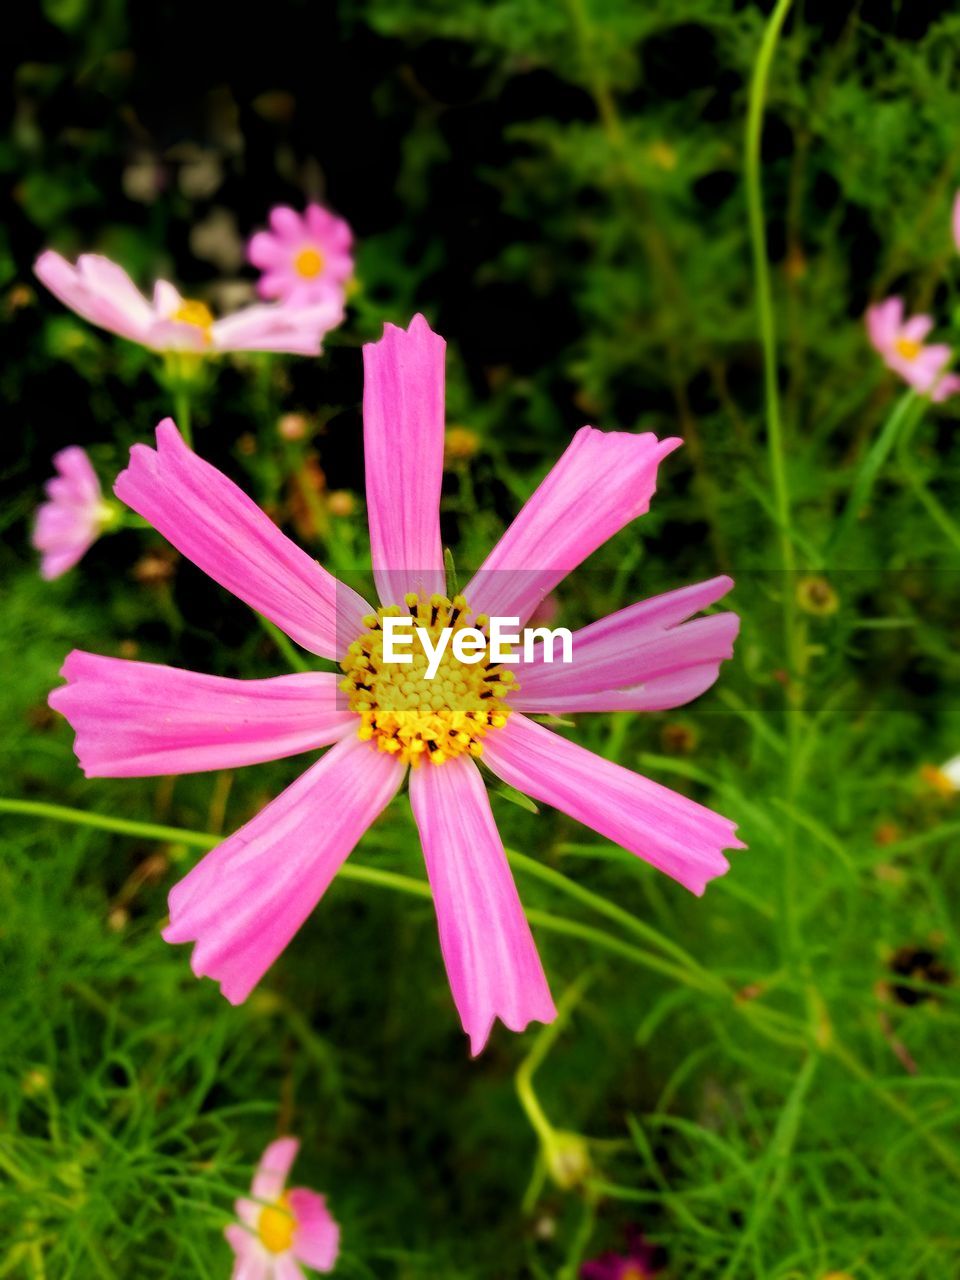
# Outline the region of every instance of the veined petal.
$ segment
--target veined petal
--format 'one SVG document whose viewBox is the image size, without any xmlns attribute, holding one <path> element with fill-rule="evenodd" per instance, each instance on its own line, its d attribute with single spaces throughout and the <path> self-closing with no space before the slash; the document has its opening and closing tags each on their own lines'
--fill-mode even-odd
<svg viewBox="0 0 960 1280">
<path fill-rule="evenodd" d="M 557 1015 L 544 973 L 506 858 L 480 774 L 472 760 L 464 757 L 439 766 L 426 765 L 412 772 L 409 795 L 421 838 L 439 926 L 441 948 L 453 995 L 474 1056 L 482 1050 L 496 1017 L 513 1031 L 522 1031 L 532 1019 L 549 1023 Z"/>
<path fill-rule="evenodd" d="M 75 650 L 67 658 L 60 673 L 69 683 L 51 692 L 48 703 L 68 720 L 76 732 L 75 751 L 86 777 L 130 777 L 188 773 L 260 763 L 329 745 L 356 729 L 356 715 L 339 705 L 335 673 L 299 673 L 258 680 L 240 680 L 207 675 L 162 665 L 107 657 Z"/>
<path fill-rule="evenodd" d="M 171 418 L 156 428 L 157 450 L 138 444 L 132 448 L 128 468 L 119 475 L 114 487 L 117 496 L 161 532 L 178 550 L 222 586 L 268 618 L 304 647 L 324 657 L 337 657 L 363 628 L 362 618 L 370 609 L 358 594 L 325 571 L 315 560 L 289 540 L 239 487 L 186 446 Z"/>
<path fill-rule="evenodd" d="M 656 486 L 658 463 L 683 442 L 677 438 L 659 440 L 651 433 L 636 435 L 584 427 L 577 434 L 494 548 L 464 593 L 476 613 L 519 618 L 522 626 L 549 591 L 619 529 L 647 510 Z"/>
<path fill-rule="evenodd" d="M 295 1137 L 280 1137 L 267 1146 L 260 1159 L 251 1187 L 251 1194 L 255 1200 L 270 1202 L 277 1200 L 284 1190 L 289 1173 L 298 1153 L 300 1144 Z"/>
<path fill-rule="evenodd" d="M 340 1229 L 327 1207 L 325 1197 L 307 1188 L 294 1188 L 288 1194 L 289 1205 L 297 1224 L 291 1248 L 292 1253 L 298 1261 L 319 1271 L 326 1272 L 333 1269 L 339 1251 Z"/>
<path fill-rule="evenodd" d="M 134 341 L 141 342 L 153 319 L 153 313 L 149 303 L 137 289 L 125 270 L 100 255 L 82 255 L 74 266 L 56 252 L 49 250 L 39 256 L 34 266 L 35 274 L 60 301 L 92 324 Z"/>
<path fill-rule="evenodd" d="M 484 760 L 496 775 L 535 800 L 553 806 L 654 865 L 699 896 L 709 881 L 729 870 L 723 849 L 744 847 L 736 837 L 734 824 L 712 811 L 644 777 L 592 753 L 516 712 L 503 728 L 484 739 Z"/>
<path fill-rule="evenodd" d="M 312 356 L 321 354 L 323 336 L 342 322 L 344 312 L 341 300 L 336 297 L 306 306 L 283 306 L 267 304 L 249 306 L 217 321 L 212 325 L 211 334 L 214 349 L 221 352 L 234 351 L 265 351 Z"/>
<path fill-rule="evenodd" d="M 406 331 L 387 323 L 381 341 L 364 346 L 364 381 L 363 414 L 367 504 L 374 575 L 381 603 L 401 603 L 406 592 L 444 593 L 445 579 L 439 520 L 439 507 L 442 476 L 445 409 L 444 375 L 445 341 L 431 330 L 423 316 L 417 314 Z"/>
<path fill-rule="evenodd" d="M 353 737 L 337 743 L 319 761 L 244 826 L 206 856 L 169 894 L 170 923 L 162 936 L 171 943 L 197 942 L 191 959 L 195 975 L 215 978 L 230 1003 L 241 1004 L 288 944 L 318 902 L 346 857 L 396 792 L 404 778 L 405 768 L 390 756 Z"/>
<path fill-rule="evenodd" d="M 718 677 L 720 662 L 731 657 L 740 621 L 733 612 L 686 621 L 692 614 L 721 598 L 733 585 L 731 578 L 723 576 L 635 604 L 577 631 L 572 638 L 572 662 L 562 664 L 557 653 L 553 662 L 520 663 L 515 669 L 520 690 L 510 698 L 517 710 L 548 712 L 561 710 L 659 709 L 680 704 L 671 699 L 681 693 L 683 702 L 702 692 Z M 611 691 L 630 690 L 631 701 L 607 697 Z M 698 673 L 690 684 L 678 677 L 688 670 Z"/>
</svg>

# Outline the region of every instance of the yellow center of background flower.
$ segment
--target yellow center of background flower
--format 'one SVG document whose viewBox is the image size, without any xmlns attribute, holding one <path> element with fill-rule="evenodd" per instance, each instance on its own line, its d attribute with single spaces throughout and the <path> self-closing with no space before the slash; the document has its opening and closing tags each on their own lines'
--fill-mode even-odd
<svg viewBox="0 0 960 1280">
<path fill-rule="evenodd" d="M 323 269 L 324 263 L 323 257 L 319 251 L 312 247 L 307 247 L 298 252 L 294 260 L 294 269 L 299 276 L 306 279 L 312 279 L 318 276 Z"/>
<path fill-rule="evenodd" d="M 625 1269 L 621 1272 L 620 1280 L 647 1280 L 647 1273 L 639 1264 L 633 1263 L 629 1263 Z"/>
<path fill-rule="evenodd" d="M 288 1197 L 284 1194 L 274 1203 L 263 1208 L 258 1219 L 257 1231 L 260 1241 L 268 1251 L 277 1254 L 287 1251 L 291 1247 L 296 1228 L 296 1220 L 290 1209 Z"/>
<path fill-rule="evenodd" d="M 905 359 L 911 361 L 917 358 L 922 349 L 922 344 L 909 338 L 901 337 L 895 341 L 895 348 L 899 355 Z"/>
<path fill-rule="evenodd" d="M 452 652 L 456 633 L 469 626 L 482 630 L 489 620 L 482 614 L 471 620 L 471 610 L 462 596 L 424 598 L 412 593 L 405 597 L 406 610 L 388 605 L 363 619 L 368 630 L 351 644 L 341 665 L 346 677 L 339 686 L 348 696 L 350 708 L 360 716 L 359 737 L 396 756 L 401 762 L 415 767 L 427 759 L 436 766 L 461 755 L 480 756 L 486 732 L 503 726 L 510 711 L 503 699 L 516 687 L 513 671 L 490 663 L 486 651 L 474 665 L 462 662 Z M 434 678 L 426 678 L 428 659 L 412 628 L 394 634 L 394 651 L 411 655 L 411 663 L 386 662 L 382 618 L 402 616 L 407 611 L 417 625 L 426 629 L 433 645 L 438 645 L 443 628 L 453 628 Z"/>
<path fill-rule="evenodd" d="M 181 304 L 171 317 L 174 321 L 185 323 L 200 329 L 208 337 L 214 323 L 214 317 L 208 306 L 203 301 L 184 299 Z"/>
</svg>

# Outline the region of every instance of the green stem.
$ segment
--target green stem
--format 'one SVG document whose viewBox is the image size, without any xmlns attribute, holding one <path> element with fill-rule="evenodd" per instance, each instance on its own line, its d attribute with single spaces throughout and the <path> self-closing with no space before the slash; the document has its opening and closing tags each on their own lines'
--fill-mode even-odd
<svg viewBox="0 0 960 1280">
<path fill-rule="evenodd" d="M 925 403 L 914 390 L 909 390 L 899 401 L 882 428 L 867 455 L 856 477 L 843 511 L 837 522 L 824 550 L 823 556 L 824 562 L 840 547 L 849 534 L 860 513 L 867 504 L 878 475 L 900 436 L 902 430 L 907 435 L 912 415 Z"/>
<path fill-rule="evenodd" d="M 186 444 L 192 448 L 193 444 L 190 395 L 185 380 L 178 379 L 173 386 L 175 422 Z"/>
<path fill-rule="evenodd" d="M 255 616 L 264 631 L 274 643 L 292 670 L 297 673 L 309 672 L 314 669 L 306 659 L 302 656 L 288 636 L 275 624 L 261 614 L 255 612 Z"/>
<path fill-rule="evenodd" d="M 774 518 L 778 533 L 780 566 L 784 576 L 782 595 L 784 650 L 789 675 L 786 700 L 788 752 L 786 790 L 789 803 L 794 804 L 800 784 L 798 747 L 801 737 L 803 642 L 797 626 L 793 579 L 796 567 L 790 493 L 787 477 L 779 394 L 776 328 L 768 256 L 761 179 L 761 150 L 764 110 L 770 71 L 776 46 L 792 0 L 777 0 L 764 32 L 751 81 L 745 139 L 745 179 L 749 226 L 756 282 L 757 309 L 763 352 L 768 458 L 773 494 Z M 800 943 L 796 908 L 797 894 L 795 826 L 789 819 L 784 834 L 784 867 L 781 906 L 784 922 L 784 947 L 787 954 L 796 955 Z"/>
</svg>

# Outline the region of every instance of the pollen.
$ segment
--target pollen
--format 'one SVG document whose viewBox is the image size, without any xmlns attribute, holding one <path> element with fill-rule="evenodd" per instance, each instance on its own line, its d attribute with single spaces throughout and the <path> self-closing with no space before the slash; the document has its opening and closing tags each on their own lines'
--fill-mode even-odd
<svg viewBox="0 0 960 1280">
<path fill-rule="evenodd" d="M 416 768 L 426 760 L 437 766 L 462 755 L 481 756 L 485 735 L 505 725 L 510 711 L 505 699 L 516 688 L 514 672 L 500 664 L 490 664 L 488 653 L 482 651 L 474 664 L 462 662 L 452 651 L 457 631 L 472 626 L 483 633 L 489 620 L 484 614 L 474 616 L 463 596 L 448 597 L 436 594 L 428 598 L 411 593 L 404 598 L 404 606 L 389 605 L 364 618 L 365 631 L 350 646 L 341 664 L 345 677 L 339 686 L 347 696 L 350 708 L 361 718 L 357 736 Z M 410 613 L 414 627 L 424 627 L 435 647 L 446 627 L 453 630 L 433 679 L 426 678 L 427 658 L 423 646 L 411 631 L 413 643 L 402 651 L 411 657 L 410 663 L 387 662 L 384 657 L 382 618 Z"/>
<path fill-rule="evenodd" d="M 320 252 L 314 247 L 305 247 L 296 254 L 294 261 L 294 270 L 303 279 L 315 279 L 322 272 L 324 265 L 324 259 Z"/>
<path fill-rule="evenodd" d="M 277 1201 L 264 1207 L 260 1213 L 257 1225 L 257 1233 L 261 1242 L 268 1251 L 275 1254 L 283 1253 L 291 1248 L 297 1225 L 296 1219 L 291 1210 L 287 1196 L 283 1194 Z"/>
<path fill-rule="evenodd" d="M 211 330 L 214 323 L 214 317 L 208 306 L 203 301 L 184 299 L 176 311 L 172 315 L 170 319 L 199 328 L 209 340 Z"/>
<path fill-rule="evenodd" d="M 906 360 L 911 361 L 915 360 L 920 354 L 922 350 L 922 344 L 915 340 L 905 337 L 899 337 L 894 344 L 897 353 Z"/>
</svg>

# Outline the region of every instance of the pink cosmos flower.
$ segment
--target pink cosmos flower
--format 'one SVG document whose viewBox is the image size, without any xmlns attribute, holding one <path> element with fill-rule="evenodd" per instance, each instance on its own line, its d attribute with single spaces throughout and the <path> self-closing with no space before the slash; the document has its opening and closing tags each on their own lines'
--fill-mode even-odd
<svg viewBox="0 0 960 1280">
<path fill-rule="evenodd" d="M 263 1155 L 252 1183 L 251 1198 L 236 1200 L 235 1209 L 239 1222 L 226 1227 L 225 1235 L 235 1254 L 232 1280 L 304 1280 L 300 1263 L 322 1273 L 333 1269 L 339 1250 L 340 1229 L 327 1208 L 324 1197 L 306 1188 L 285 1189 L 286 1179 L 299 1148 L 299 1141 L 285 1136 L 269 1145 Z"/>
<path fill-rule="evenodd" d="M 306 306 L 253 305 L 217 320 L 204 302 L 183 298 L 171 283 L 157 280 L 151 301 L 142 295 L 123 268 L 101 255 L 83 254 L 74 266 L 57 253 L 49 249 L 40 255 L 34 266 L 36 275 L 60 301 L 94 325 L 157 351 L 216 354 L 233 351 L 275 352 L 308 355 L 320 354 L 323 335 L 343 320 L 342 302 L 333 297 Z"/>
<path fill-rule="evenodd" d="M 921 315 L 905 318 L 903 300 L 895 295 L 869 308 L 866 314 L 866 324 L 870 342 L 881 355 L 889 368 L 900 375 L 915 390 L 937 402 L 941 402 L 960 390 L 960 376 L 945 372 L 953 355 L 947 344 L 924 345 L 924 340 L 935 323 L 930 315 Z"/>
<path fill-rule="evenodd" d="M 71 446 L 58 452 L 53 459 L 57 475 L 45 484 L 47 499 L 38 509 L 32 539 L 33 547 L 41 553 L 41 576 L 47 580 L 55 579 L 74 567 L 86 553 L 112 518 L 113 510 L 103 498 L 100 483 L 85 451 L 80 446 Z"/>
<path fill-rule="evenodd" d="M 628 1254 L 618 1254 L 609 1252 L 583 1264 L 580 1271 L 580 1280 L 651 1280 L 661 1273 L 662 1267 L 657 1261 L 657 1250 L 647 1242 L 641 1234 L 633 1228 L 628 1233 Z"/>
<path fill-rule="evenodd" d="M 374 579 L 382 605 L 377 611 L 291 542 L 235 484 L 187 448 L 170 419 L 157 428 L 157 450 L 137 444 L 115 487 L 118 496 L 165 535 L 182 554 L 316 655 L 338 659 L 347 679 L 320 672 L 244 681 L 73 651 L 62 669 L 67 682 L 49 700 L 76 729 L 76 753 L 87 776 L 142 776 L 230 768 L 334 745 L 291 786 L 201 861 L 171 892 L 168 942 L 194 942 L 193 970 L 217 979 L 230 1002 L 242 1002 L 311 913 L 347 855 L 409 777 L 411 801 L 432 887 L 444 960 L 461 1020 L 476 1055 L 498 1016 L 512 1030 L 555 1017 L 554 1004 L 507 862 L 476 757 L 510 785 L 571 816 L 653 864 L 697 894 L 729 866 L 721 850 L 740 847 L 733 824 L 697 803 L 578 746 L 523 713 L 671 708 L 695 698 L 716 680 L 720 662 L 730 656 L 739 621 L 731 612 L 687 621 L 723 596 L 733 584 L 724 576 L 634 605 L 575 633 L 572 665 L 529 662 L 513 670 L 458 662 L 450 645 L 434 680 L 423 679 L 423 666 L 384 664 L 382 618 L 408 611 L 426 628 L 455 627 L 493 613 L 525 622 L 554 586 L 621 527 L 648 509 L 660 460 L 682 442 L 582 428 L 460 596 L 448 599 L 439 522 L 444 433 L 444 343 L 418 315 L 407 332 L 388 324 L 382 341 L 365 347 L 364 431 L 367 496 Z"/>
<path fill-rule="evenodd" d="M 342 304 L 346 285 L 353 273 L 352 234 L 348 223 L 314 202 L 301 215 L 289 207 L 279 206 L 272 209 L 269 215 L 271 230 L 255 232 L 248 245 L 247 254 L 249 262 L 264 272 L 257 285 L 261 297 L 280 299 L 289 305 L 333 301 Z"/>
</svg>

